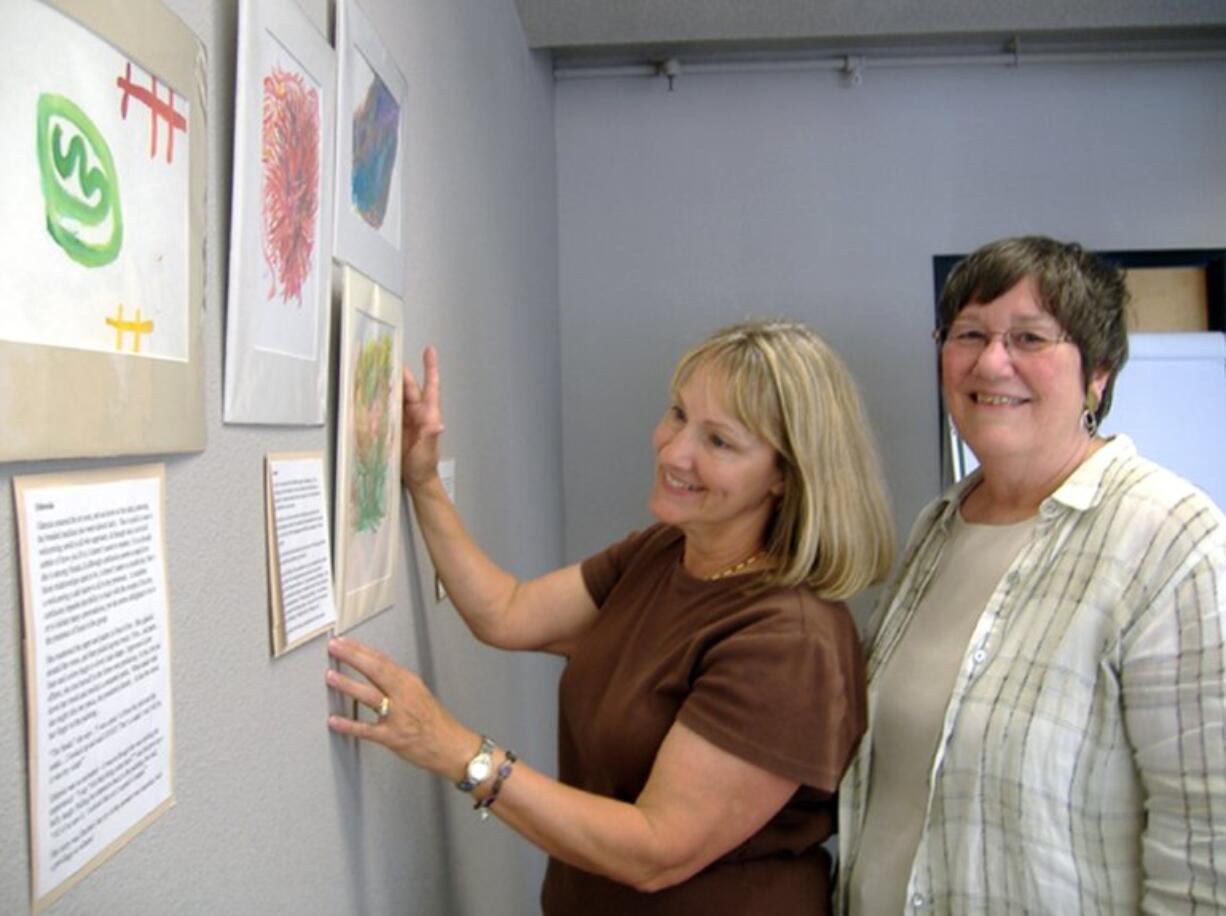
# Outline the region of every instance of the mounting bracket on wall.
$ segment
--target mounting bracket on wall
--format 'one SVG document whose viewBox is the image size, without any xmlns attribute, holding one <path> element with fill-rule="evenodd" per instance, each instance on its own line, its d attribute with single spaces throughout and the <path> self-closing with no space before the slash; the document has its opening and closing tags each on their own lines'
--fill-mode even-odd
<svg viewBox="0 0 1226 916">
<path fill-rule="evenodd" d="M 854 87 L 861 85 L 863 79 L 864 59 L 862 55 L 849 55 L 844 57 L 844 64 L 842 68 L 842 73 L 846 84 Z"/>
<path fill-rule="evenodd" d="M 674 91 L 674 81 L 681 72 L 681 62 L 675 58 L 671 57 L 658 63 L 656 69 L 657 75 L 665 77 L 668 82 L 668 91 Z"/>
</svg>

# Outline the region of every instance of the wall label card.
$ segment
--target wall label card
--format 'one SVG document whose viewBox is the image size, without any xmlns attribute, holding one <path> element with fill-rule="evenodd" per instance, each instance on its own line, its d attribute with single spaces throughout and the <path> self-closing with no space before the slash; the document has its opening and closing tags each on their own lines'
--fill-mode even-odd
<svg viewBox="0 0 1226 916">
<path fill-rule="evenodd" d="M 14 483 L 21 560 L 24 621 L 33 907 L 39 911 L 115 852 L 173 803 L 170 666 L 163 509 L 164 469 L 161 464 L 84 473 L 16 477 Z"/>
<path fill-rule="evenodd" d="M 266 492 L 271 623 L 274 655 L 281 655 L 331 628 L 336 623 L 336 610 L 333 591 L 329 529 L 322 453 L 269 454 L 266 459 Z"/>
</svg>

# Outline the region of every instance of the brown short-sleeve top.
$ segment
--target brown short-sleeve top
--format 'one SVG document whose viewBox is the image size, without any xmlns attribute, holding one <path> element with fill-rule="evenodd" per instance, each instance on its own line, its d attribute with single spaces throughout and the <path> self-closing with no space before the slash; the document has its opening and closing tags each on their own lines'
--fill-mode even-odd
<svg viewBox="0 0 1226 916">
<path fill-rule="evenodd" d="M 542 896 L 545 913 L 690 913 L 825 912 L 827 862 L 819 846 L 833 830 L 833 793 L 865 727 L 864 671 L 855 627 L 845 605 L 821 601 L 807 588 L 773 588 L 748 594 L 745 576 L 710 581 L 694 578 L 681 565 L 685 537 L 677 529 L 655 524 L 583 562 L 583 580 L 601 612 L 591 629 L 576 643 L 560 682 L 559 775 L 565 784 L 632 803 L 642 791 L 666 733 L 677 720 L 723 749 L 802 785 L 786 806 L 753 837 L 683 884 L 649 895 L 551 860 Z"/>
</svg>

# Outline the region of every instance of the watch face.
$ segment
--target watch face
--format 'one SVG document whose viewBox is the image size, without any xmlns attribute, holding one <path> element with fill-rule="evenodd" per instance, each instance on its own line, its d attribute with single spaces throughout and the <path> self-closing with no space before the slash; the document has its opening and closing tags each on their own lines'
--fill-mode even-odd
<svg viewBox="0 0 1226 916">
<path fill-rule="evenodd" d="M 481 754 L 470 761 L 467 767 L 467 777 L 476 784 L 488 778 L 492 770 L 492 757 L 488 754 Z"/>
</svg>

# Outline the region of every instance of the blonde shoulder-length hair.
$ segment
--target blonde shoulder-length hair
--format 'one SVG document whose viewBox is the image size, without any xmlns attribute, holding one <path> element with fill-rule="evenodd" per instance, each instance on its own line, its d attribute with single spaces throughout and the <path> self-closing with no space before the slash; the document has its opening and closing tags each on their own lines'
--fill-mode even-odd
<svg viewBox="0 0 1226 916">
<path fill-rule="evenodd" d="M 887 577 L 893 557 L 894 530 L 878 454 L 855 381 L 837 354 L 811 329 L 797 321 L 748 321 L 720 329 L 683 356 L 675 369 L 671 385 L 674 396 L 698 368 L 713 368 L 725 380 L 727 405 L 738 421 L 775 449 L 784 475 L 784 490 L 766 531 L 766 549 L 774 562 L 754 585 L 807 585 L 823 598 L 840 601 Z"/>
</svg>

